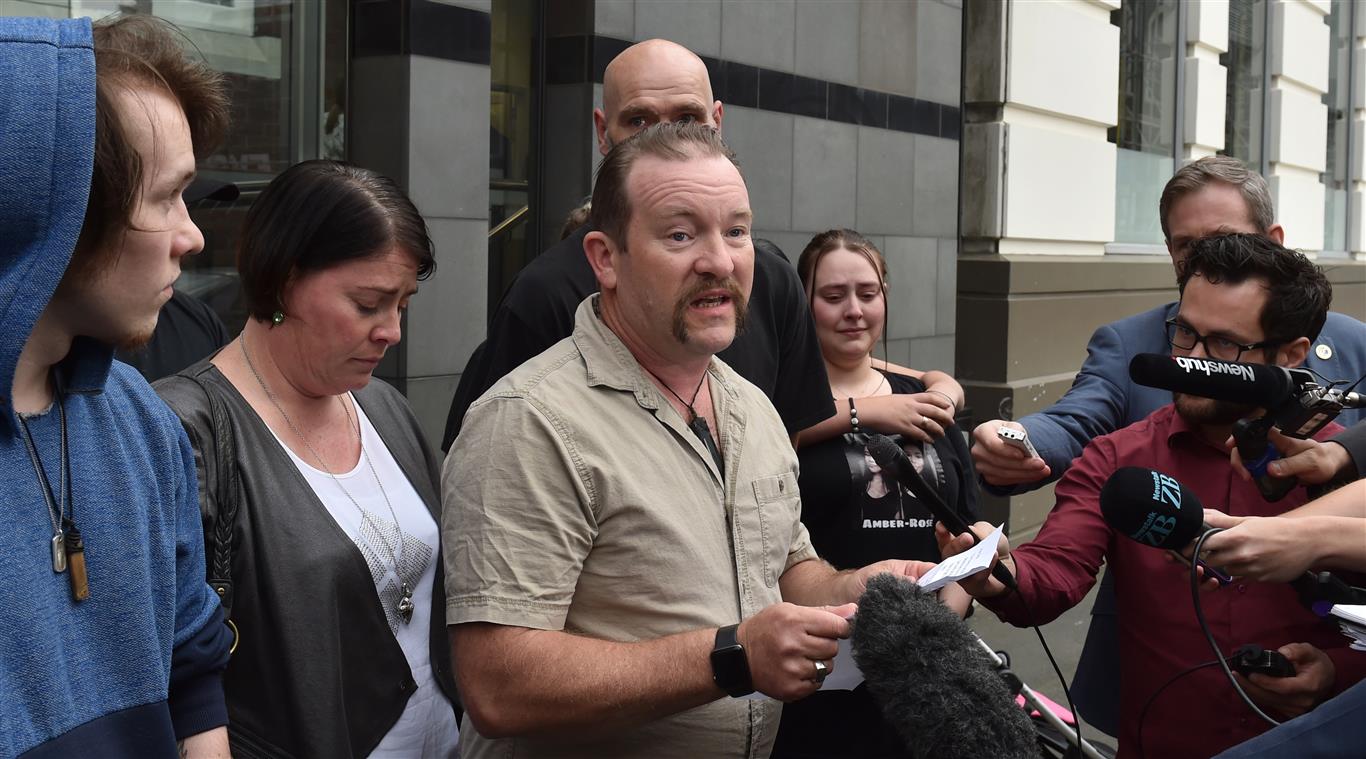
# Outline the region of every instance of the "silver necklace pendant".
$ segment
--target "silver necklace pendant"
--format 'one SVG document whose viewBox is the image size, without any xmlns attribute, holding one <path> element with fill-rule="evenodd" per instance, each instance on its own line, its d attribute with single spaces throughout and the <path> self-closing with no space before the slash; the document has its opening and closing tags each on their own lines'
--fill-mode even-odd
<svg viewBox="0 0 1366 759">
<path fill-rule="evenodd" d="M 412 599 L 413 591 L 405 581 L 402 584 L 402 595 L 400 600 L 397 605 L 397 611 L 404 624 L 410 623 L 415 607 Z"/>
<path fill-rule="evenodd" d="M 367 522 L 388 555 L 395 575 L 401 582 L 401 597 L 396 606 L 396 611 L 404 624 L 410 623 L 415 607 L 412 598 L 413 590 L 402 577 L 398 558 L 402 550 L 404 535 L 402 528 L 392 504 L 365 447 L 363 432 L 358 418 L 352 419 L 350 410 L 342 396 L 336 396 L 347 417 L 348 425 L 355 427 L 362 458 L 366 463 L 383 497 L 398 535 L 396 545 L 391 545 L 384 535 L 376 518 L 364 509 L 313 447 L 307 438 L 293 422 L 257 370 L 247 349 L 245 331 L 239 336 L 239 344 L 244 361 L 269 401 L 294 434 L 301 440 L 324 472 L 328 475 L 361 515 L 362 534 Z"/>
<path fill-rule="evenodd" d="M 54 572 L 59 574 L 65 572 L 67 568 L 67 553 L 65 547 L 65 536 L 63 532 L 59 532 L 51 538 L 52 565 Z"/>
</svg>

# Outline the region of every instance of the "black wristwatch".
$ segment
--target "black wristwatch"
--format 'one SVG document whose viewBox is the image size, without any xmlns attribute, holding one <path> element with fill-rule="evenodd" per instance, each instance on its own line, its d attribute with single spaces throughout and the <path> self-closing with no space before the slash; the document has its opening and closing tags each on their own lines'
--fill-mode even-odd
<svg viewBox="0 0 1366 759">
<path fill-rule="evenodd" d="M 741 697 L 751 694 L 754 690 L 746 654 L 737 637 L 738 624 L 719 628 L 716 635 L 714 647 L 710 655 L 714 683 L 732 697 Z"/>
</svg>

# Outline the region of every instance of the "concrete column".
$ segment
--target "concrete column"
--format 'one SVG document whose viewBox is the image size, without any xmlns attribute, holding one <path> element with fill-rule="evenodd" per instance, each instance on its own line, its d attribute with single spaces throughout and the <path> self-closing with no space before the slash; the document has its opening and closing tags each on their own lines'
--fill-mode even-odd
<svg viewBox="0 0 1366 759">
<path fill-rule="evenodd" d="M 488 228 L 489 52 L 489 1 L 456 3 L 431 0 L 379 0 L 359 3 L 353 9 L 355 37 L 351 74 L 351 160 L 398 180 L 423 215 L 436 248 L 437 272 L 430 280 L 421 283 L 405 317 L 403 342 L 389 354 L 375 374 L 404 391 L 432 445 L 438 445 L 449 405 L 465 361 L 484 336 L 487 307 L 488 258 L 486 237 Z"/>
<path fill-rule="evenodd" d="M 1327 107 L 1321 101 L 1328 88 L 1329 58 L 1329 29 L 1325 20 L 1331 9 L 1328 0 L 1277 0 L 1272 8 L 1273 18 L 1268 42 L 1271 86 L 1267 103 L 1269 137 L 1269 181 L 1279 220 L 1286 229 L 1286 246 L 1293 248 L 1321 251 L 1324 244 L 1324 217 L 1325 195 L 1320 176 L 1326 163 Z"/>
<path fill-rule="evenodd" d="M 966 105 L 970 119 L 964 133 L 966 163 L 963 193 L 965 253 L 1099 255 L 1114 233 L 1115 175 L 1115 146 L 1107 140 L 1107 128 L 1117 124 L 1118 29 L 1110 24 L 1109 13 L 1119 7 L 1119 0 L 1070 0 L 1046 3 L 1013 0 L 966 4 L 970 27 Z"/>
<path fill-rule="evenodd" d="M 1185 71 L 1185 92 L 1177 95 L 1184 98 L 1184 158 L 1191 160 L 1215 154 L 1224 147 L 1226 99 L 1228 71 L 1219 61 L 1219 56 L 1228 50 L 1228 7 L 1227 3 L 1197 2 L 1184 5 L 1187 27 Z"/>
<path fill-rule="evenodd" d="M 1357 6 L 1351 44 L 1355 59 L 1353 74 L 1353 100 L 1355 106 L 1350 117 L 1352 122 L 1353 160 L 1351 174 L 1354 178 L 1349 188 L 1349 213 L 1352 221 L 1348 231 L 1347 247 L 1355 260 L 1366 261 L 1366 222 L 1362 219 L 1366 211 L 1366 8 Z"/>
<path fill-rule="evenodd" d="M 1116 147 L 1107 138 L 1107 129 L 1117 123 L 1119 72 L 1119 29 L 1109 20 L 1119 0 L 1071 0 L 1056 2 L 968 0 L 964 7 L 967 28 L 963 152 L 963 255 L 959 262 L 956 366 L 976 422 L 1017 417 L 1047 407 L 1064 393 L 1085 356 L 1084 346 L 1094 326 L 1161 302 L 1170 283 L 1170 265 L 1153 257 L 1104 256 L 1104 245 L 1114 238 L 1116 195 Z M 995 522 L 1008 517 L 1013 530 L 1040 523 L 1053 502 L 1051 486 L 1014 500 L 984 498 L 984 513 Z"/>
</svg>

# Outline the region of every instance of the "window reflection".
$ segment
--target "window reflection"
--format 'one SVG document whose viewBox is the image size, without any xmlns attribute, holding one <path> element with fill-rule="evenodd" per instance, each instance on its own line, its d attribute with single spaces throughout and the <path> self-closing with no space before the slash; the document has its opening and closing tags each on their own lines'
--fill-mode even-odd
<svg viewBox="0 0 1366 759">
<path fill-rule="evenodd" d="M 1226 96 L 1225 147 L 1221 153 L 1242 159 L 1253 169 L 1265 174 L 1262 151 L 1262 131 L 1265 107 L 1264 102 L 1266 31 L 1266 0 L 1230 0 L 1229 5 L 1228 52 L 1220 56 L 1220 61 L 1228 70 Z"/>
<path fill-rule="evenodd" d="M 1110 131 L 1110 139 L 1117 145 L 1115 240 L 1119 242 L 1161 244 L 1163 240 L 1156 211 L 1161 190 L 1174 171 L 1175 137 L 1175 98 L 1178 4 L 1177 0 L 1152 0 L 1140 3 L 1125 3 L 1112 14 L 1112 22 L 1120 26 L 1120 48 L 1118 125 Z"/>
<path fill-rule="evenodd" d="M 494 0 L 491 15 L 491 65 L 489 175 L 489 308 L 491 313 L 518 272 L 538 253 L 539 235 L 534 233 L 537 216 L 533 211 L 533 169 L 535 162 L 534 96 L 536 92 L 533 48 L 538 36 L 538 10 L 536 0 Z"/>
</svg>

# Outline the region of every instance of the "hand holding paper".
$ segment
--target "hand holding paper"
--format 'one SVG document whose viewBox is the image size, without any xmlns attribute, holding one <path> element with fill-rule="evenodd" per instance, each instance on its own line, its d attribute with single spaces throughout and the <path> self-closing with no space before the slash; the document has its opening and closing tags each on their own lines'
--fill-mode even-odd
<svg viewBox="0 0 1366 759">
<path fill-rule="evenodd" d="M 935 591 L 951 582 L 957 581 L 988 568 L 996 555 L 999 542 L 1003 536 L 1003 525 L 995 527 L 991 534 L 966 551 L 946 558 L 932 570 L 919 578 L 917 583 L 924 591 Z"/>
<path fill-rule="evenodd" d="M 1011 554 L 1009 539 L 1003 536 L 1001 527 L 994 527 L 989 522 L 978 522 L 970 527 L 972 533 L 951 534 L 942 523 L 936 524 L 936 536 L 945 565 L 963 558 L 959 554 L 972 554 L 976 560 L 971 563 L 976 572 L 949 572 L 969 594 L 979 599 L 994 597 L 1016 588 L 1015 567 Z M 984 561 L 990 569 L 989 574 L 978 569 Z M 994 549 L 997 559 L 993 565 L 991 553 Z M 979 540 L 977 536 L 986 536 Z"/>
</svg>

